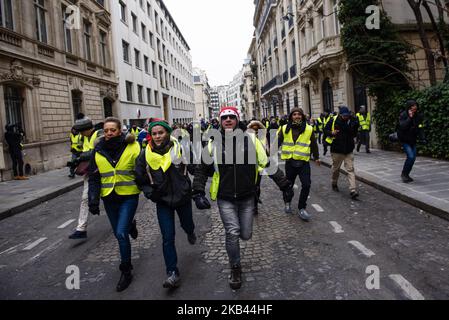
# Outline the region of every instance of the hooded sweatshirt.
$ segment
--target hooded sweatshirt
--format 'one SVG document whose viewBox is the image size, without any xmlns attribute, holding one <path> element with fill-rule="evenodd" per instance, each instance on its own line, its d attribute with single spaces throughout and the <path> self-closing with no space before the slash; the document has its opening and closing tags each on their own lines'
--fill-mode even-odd
<svg viewBox="0 0 449 320">
<path fill-rule="evenodd" d="M 298 123 L 294 123 L 292 117 L 294 112 L 299 112 L 302 110 L 298 108 L 293 108 L 290 112 L 286 130 L 287 134 L 291 129 L 293 141 L 296 142 L 299 137 L 305 130 L 307 122 L 304 120 Z M 311 136 L 311 141 L 310 146 L 311 150 L 311 154 L 315 160 L 319 160 L 319 151 L 317 142 L 314 133 Z M 278 139 L 278 147 L 280 148 L 284 140 L 283 130 L 279 130 Z M 289 159 L 289 161 L 296 161 L 298 160 Z"/>
</svg>

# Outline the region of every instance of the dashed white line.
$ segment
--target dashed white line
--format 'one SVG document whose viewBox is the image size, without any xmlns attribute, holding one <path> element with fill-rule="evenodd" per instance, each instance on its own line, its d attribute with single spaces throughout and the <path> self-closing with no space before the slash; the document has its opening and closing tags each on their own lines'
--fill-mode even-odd
<svg viewBox="0 0 449 320">
<path fill-rule="evenodd" d="M 375 255 L 376 254 L 372 251 L 368 249 L 362 244 L 360 242 L 356 241 L 352 240 L 354 241 L 348 241 L 348 243 L 352 245 L 364 254 L 365 256 L 370 257 Z"/>
<path fill-rule="evenodd" d="M 62 229 L 66 227 L 75 221 L 77 219 L 71 219 L 61 225 L 56 228 L 61 229 Z"/>
<path fill-rule="evenodd" d="M 50 251 L 58 247 L 63 241 L 63 239 L 60 239 L 58 240 L 49 246 L 45 248 L 34 256 L 29 259 L 24 263 L 20 266 L 22 267 L 32 262 L 38 258 L 44 253 L 48 251 Z"/>
<path fill-rule="evenodd" d="M 24 250 L 30 250 L 32 249 L 48 238 L 44 237 L 42 238 L 41 238 L 28 245 L 28 246 L 23 249 Z"/>
<path fill-rule="evenodd" d="M 413 300 L 425 300 L 424 296 L 408 281 L 401 275 L 399 274 L 393 274 L 388 276 L 402 289 L 402 290 L 407 298 Z"/>
<path fill-rule="evenodd" d="M 0 255 L 5 254 L 3 253 L 7 253 L 9 254 L 17 250 L 14 250 L 22 244 L 18 244 L 18 245 L 12 247 L 8 249 L 1 252 Z"/>
<path fill-rule="evenodd" d="M 318 212 L 324 212 L 324 210 L 320 205 L 316 204 L 312 204 L 312 207 Z"/>
<path fill-rule="evenodd" d="M 333 226 L 335 234 L 336 233 L 344 233 L 344 229 L 343 231 L 341 224 L 340 226 L 336 221 L 330 221 L 329 223 Z"/>
</svg>

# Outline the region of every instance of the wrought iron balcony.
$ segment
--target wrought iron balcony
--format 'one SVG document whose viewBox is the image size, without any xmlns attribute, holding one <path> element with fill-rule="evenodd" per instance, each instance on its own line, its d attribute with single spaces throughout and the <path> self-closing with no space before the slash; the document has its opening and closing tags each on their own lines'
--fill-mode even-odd
<svg viewBox="0 0 449 320">
<path fill-rule="evenodd" d="M 294 65 L 290 67 L 290 78 L 294 78 L 296 76 L 297 72 L 296 68 L 296 64 L 294 64 Z"/>
<path fill-rule="evenodd" d="M 283 83 L 286 83 L 287 82 L 289 77 L 288 72 L 289 71 L 285 71 L 283 74 Z"/>
</svg>

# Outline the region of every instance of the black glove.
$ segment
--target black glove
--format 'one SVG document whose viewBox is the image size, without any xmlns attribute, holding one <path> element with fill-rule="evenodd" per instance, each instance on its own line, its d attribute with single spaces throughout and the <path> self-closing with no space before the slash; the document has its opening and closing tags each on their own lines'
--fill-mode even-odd
<svg viewBox="0 0 449 320">
<path fill-rule="evenodd" d="M 150 190 L 143 190 L 144 195 L 147 199 L 151 199 L 152 195 L 153 194 L 152 189 L 148 189 Z"/>
<path fill-rule="evenodd" d="M 197 194 L 192 197 L 195 202 L 196 206 L 199 210 L 210 209 L 211 207 L 211 206 L 204 194 Z"/>
<path fill-rule="evenodd" d="M 288 202 L 287 203 L 291 202 L 294 196 L 294 192 L 293 187 L 291 187 L 283 191 L 283 196 L 284 202 Z"/>
<path fill-rule="evenodd" d="M 89 206 L 89 212 L 94 215 L 100 215 L 100 210 L 98 205 L 91 205 L 93 206 Z"/>
</svg>

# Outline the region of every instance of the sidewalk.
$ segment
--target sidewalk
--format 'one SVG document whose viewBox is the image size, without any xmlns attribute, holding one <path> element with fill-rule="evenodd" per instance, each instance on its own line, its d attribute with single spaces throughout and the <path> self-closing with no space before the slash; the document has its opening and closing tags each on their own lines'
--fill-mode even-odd
<svg viewBox="0 0 449 320">
<path fill-rule="evenodd" d="M 0 220 L 4 219 L 10 216 L 21 212 L 76 188 L 82 185 L 83 181 L 82 177 L 77 176 L 73 179 L 68 178 L 68 168 L 64 168 L 55 170 L 28 177 L 31 179 L 24 181 L 20 181 L 14 180 L 0 183 Z"/>
<path fill-rule="evenodd" d="M 443 218 L 449 221 L 449 161 L 446 161 L 418 156 L 410 175 L 415 181 L 408 184 L 403 183 L 400 176 L 404 162 L 406 157 L 404 153 L 393 152 L 375 149 L 371 149 L 371 154 L 366 154 L 363 144 L 359 153 L 354 149 L 355 161 L 354 160 L 356 178 L 359 180 L 425 211 Z M 319 144 L 320 152 L 320 158 L 323 164 L 330 167 L 332 163 L 329 146 L 327 155 L 323 157 L 323 147 Z M 343 164 L 341 171 L 346 174 Z"/>
</svg>

